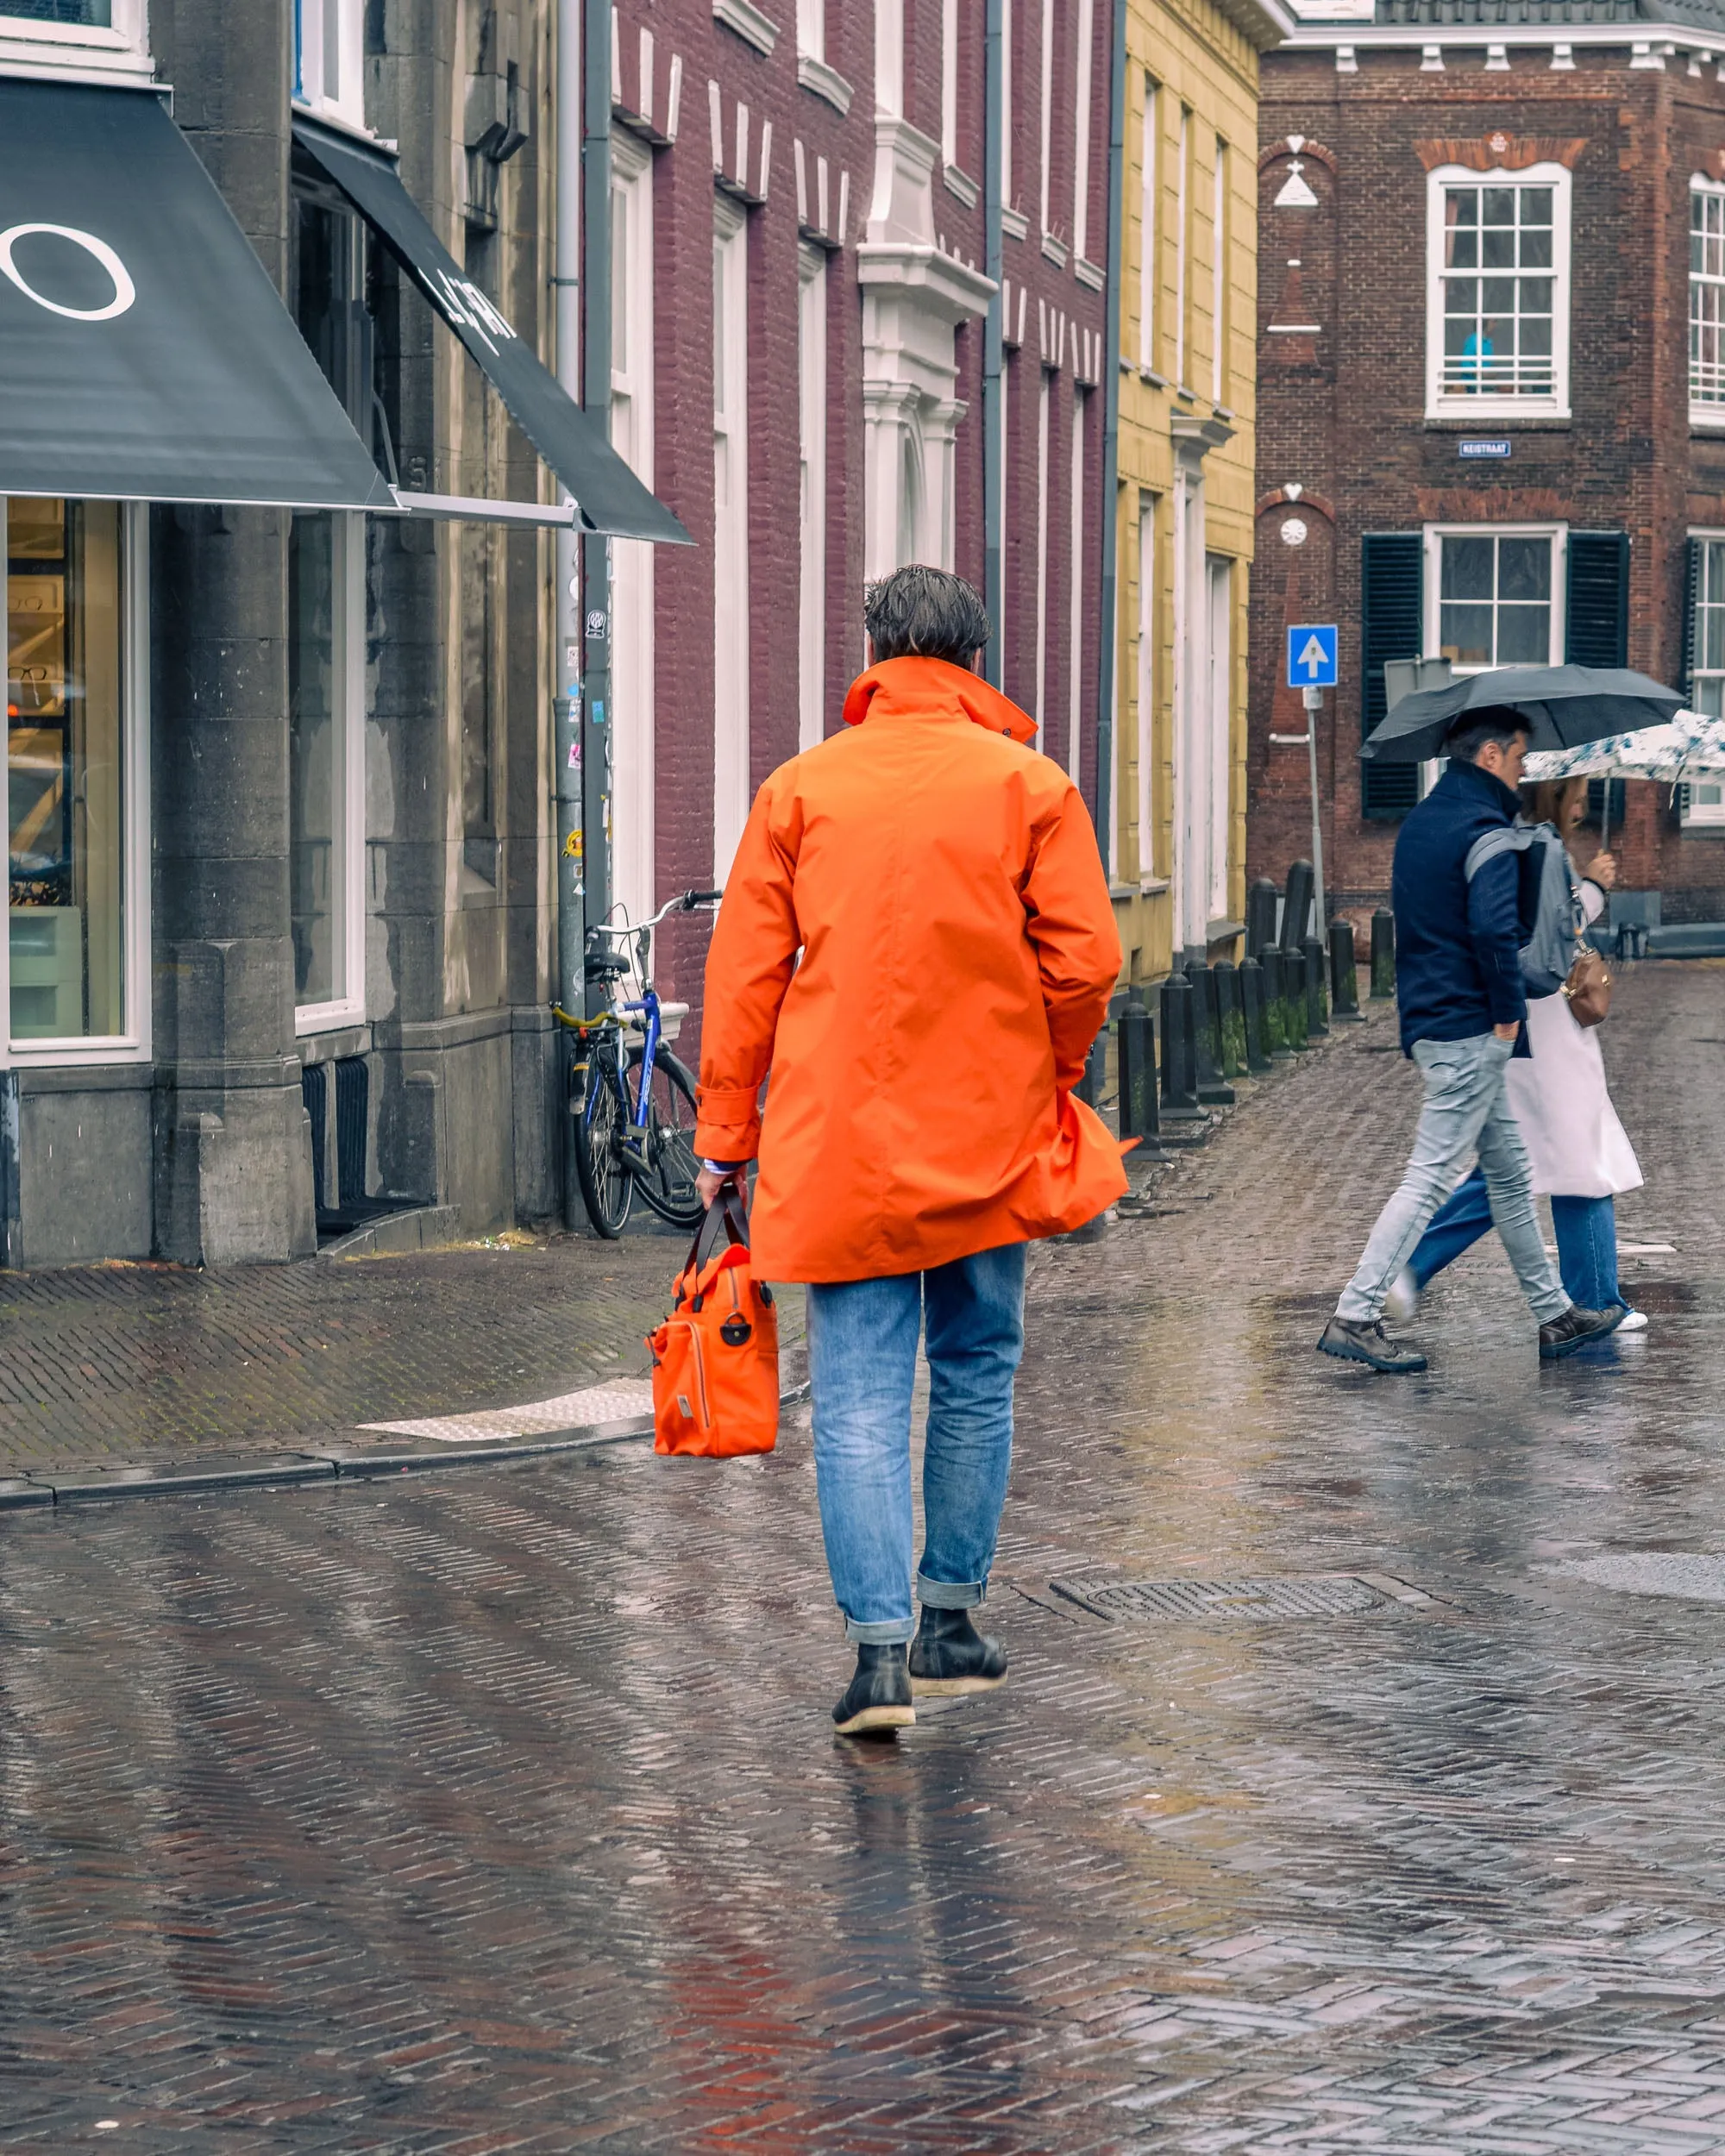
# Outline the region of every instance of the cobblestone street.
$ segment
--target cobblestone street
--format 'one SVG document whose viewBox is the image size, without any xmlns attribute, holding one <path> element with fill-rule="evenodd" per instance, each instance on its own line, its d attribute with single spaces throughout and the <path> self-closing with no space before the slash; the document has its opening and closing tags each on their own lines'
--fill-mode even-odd
<svg viewBox="0 0 1725 2156">
<path fill-rule="evenodd" d="M 1376 2153 L 1389 2156 L 1659 2156 L 1725 2150 L 1725 972 L 1701 963 L 1633 969 L 1601 1038 L 1647 1187 L 1619 1203 L 1626 1290 L 1651 1329 L 1545 1367 L 1498 1246 L 1484 1243 L 1427 1298 L 1424 1377 L 1383 1381 L 1314 1354 L 1315 1334 L 1406 1152 L 1415 1092 L 1384 1013 L 1258 1087 L 1206 1147 L 1181 1156 L 1105 1238 L 1036 1252 L 1016 1464 L 989 1613 L 1013 1655 L 1002 1692 L 928 1706 L 896 1744 L 845 1745 L 826 1720 L 850 1665 L 822 1566 L 805 1409 L 762 1462 L 662 1462 L 640 1441 L 435 1476 L 0 1514 L 0 2147 L 35 2151 L 640 2152 Z M 88 1274 L 92 1451 L 218 1442 L 255 1450 L 365 1420 L 527 1401 L 625 1365 L 679 1253 L 658 1240 L 298 1268 L 264 1285 L 258 1381 L 200 1375 L 192 1312 L 223 1283 L 115 1271 Z M 69 1383 L 32 1390 L 9 1359 L 0 1421 L 15 1470 L 75 1442 Z M 47 1338 L 68 1294 L 22 1278 L 0 1290 L 11 1338 Z M 1285 1615 L 1252 1583 L 1316 1577 Z M 269 1313 L 308 1297 L 297 1348 Z M 1185 1583 L 1157 1598 L 1109 1592 L 1129 1582 Z M 345 1354 L 361 1395 L 317 1374 Z"/>
</svg>

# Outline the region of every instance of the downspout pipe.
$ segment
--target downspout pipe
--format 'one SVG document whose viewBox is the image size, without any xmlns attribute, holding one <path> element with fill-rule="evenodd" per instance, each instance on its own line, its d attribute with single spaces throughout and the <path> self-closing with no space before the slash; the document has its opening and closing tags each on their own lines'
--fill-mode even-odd
<svg viewBox="0 0 1725 2156">
<path fill-rule="evenodd" d="M 579 542 L 573 530 L 555 536 L 552 773 L 555 805 L 556 924 L 555 999 L 564 1011 L 579 1015 L 584 1010 L 585 886 L 583 851 L 581 619 Z M 583 0 L 557 0 L 555 48 L 555 207 L 553 278 L 555 365 L 558 382 L 578 404 L 582 395 L 580 285 Z M 576 1225 L 583 1213 L 572 1145 L 563 1144 L 563 1208 L 566 1225 Z"/>
<path fill-rule="evenodd" d="M 583 51 L 584 128 L 582 147 L 584 302 L 584 409 L 609 439 L 612 341 L 611 92 L 613 7 L 611 0 L 583 0 L 585 27 Z M 586 918 L 589 925 L 607 919 L 611 905 L 608 799 L 611 784 L 611 711 L 612 638 L 610 541 L 590 533 L 582 538 L 583 646 L 585 662 L 582 767 L 585 849 Z M 602 985 L 594 1012 L 606 999 Z"/>
<path fill-rule="evenodd" d="M 1127 0 L 1113 0 L 1111 72 L 1105 371 L 1105 411 L 1102 460 L 1103 510 L 1095 824 L 1104 868 L 1112 879 L 1116 849 L 1113 793 L 1119 631 L 1118 598 L 1120 397 L 1125 166 L 1125 122 Z"/>
<path fill-rule="evenodd" d="M 1005 465 L 1003 229 L 1001 185 L 1005 124 L 1004 22 L 1006 0 L 986 0 L 985 32 L 984 267 L 994 285 L 984 323 L 982 399 L 984 557 L 984 601 L 992 626 L 983 667 L 987 679 L 998 688 L 1003 687 L 1004 576 L 1002 543 Z"/>
</svg>

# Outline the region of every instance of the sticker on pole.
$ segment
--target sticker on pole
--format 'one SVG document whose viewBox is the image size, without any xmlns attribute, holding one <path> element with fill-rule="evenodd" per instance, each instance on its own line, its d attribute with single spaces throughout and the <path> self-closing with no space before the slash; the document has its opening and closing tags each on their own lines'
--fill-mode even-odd
<svg viewBox="0 0 1725 2156">
<path fill-rule="evenodd" d="M 1336 624 L 1293 626 L 1287 629 L 1287 679 L 1289 686 L 1299 687 L 1335 686 L 1338 683 L 1338 631 Z"/>
</svg>

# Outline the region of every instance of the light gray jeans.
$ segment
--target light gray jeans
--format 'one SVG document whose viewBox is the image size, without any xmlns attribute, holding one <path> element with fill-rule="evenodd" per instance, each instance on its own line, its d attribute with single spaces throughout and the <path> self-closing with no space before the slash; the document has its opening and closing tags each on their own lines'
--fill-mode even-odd
<svg viewBox="0 0 1725 2156">
<path fill-rule="evenodd" d="M 1418 1041 L 1411 1052 L 1424 1081 L 1426 1096 L 1404 1181 L 1377 1219 L 1355 1275 L 1339 1298 L 1336 1315 L 1350 1322 L 1373 1322 L 1380 1317 L 1389 1288 L 1408 1260 L 1427 1225 L 1454 1187 L 1460 1169 L 1475 1152 L 1487 1180 L 1492 1217 L 1529 1304 L 1541 1324 L 1560 1316 L 1570 1305 L 1554 1263 L 1546 1253 L 1534 1203 L 1530 1162 L 1506 1094 L 1505 1075 L 1514 1046 L 1490 1033 L 1452 1042 Z"/>
</svg>

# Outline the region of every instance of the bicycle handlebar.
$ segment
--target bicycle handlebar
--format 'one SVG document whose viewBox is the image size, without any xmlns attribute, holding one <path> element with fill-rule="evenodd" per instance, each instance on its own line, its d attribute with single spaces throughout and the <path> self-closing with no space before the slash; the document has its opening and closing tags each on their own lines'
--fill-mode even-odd
<svg viewBox="0 0 1725 2156">
<path fill-rule="evenodd" d="M 691 912 L 705 906 L 718 904 L 724 895 L 722 890 L 700 891 L 690 890 L 668 901 L 648 920 L 637 924 L 598 923 L 593 925 L 589 933 L 621 939 L 630 937 L 656 926 L 674 912 Z"/>
</svg>

